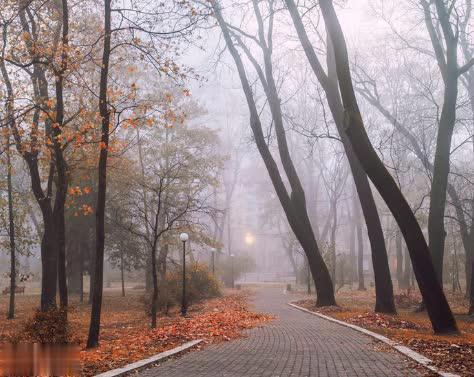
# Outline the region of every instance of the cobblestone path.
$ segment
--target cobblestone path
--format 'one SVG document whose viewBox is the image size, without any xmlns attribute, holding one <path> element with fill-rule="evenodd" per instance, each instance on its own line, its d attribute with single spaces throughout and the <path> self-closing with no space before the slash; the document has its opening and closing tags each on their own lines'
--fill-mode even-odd
<svg viewBox="0 0 474 377">
<path fill-rule="evenodd" d="M 371 338 L 353 330 L 290 307 L 286 303 L 295 298 L 284 294 L 282 288 L 259 288 L 256 294 L 253 310 L 274 315 L 276 319 L 257 328 L 248 331 L 245 338 L 208 346 L 198 351 L 192 351 L 179 358 L 167 361 L 157 367 L 142 372 L 138 377 L 226 377 L 249 376 L 282 377 L 299 376 L 338 377 L 346 376 L 371 377 L 419 376 L 418 371 L 409 368 L 409 362 L 401 355 L 394 351 L 380 351 L 381 347 Z"/>
</svg>

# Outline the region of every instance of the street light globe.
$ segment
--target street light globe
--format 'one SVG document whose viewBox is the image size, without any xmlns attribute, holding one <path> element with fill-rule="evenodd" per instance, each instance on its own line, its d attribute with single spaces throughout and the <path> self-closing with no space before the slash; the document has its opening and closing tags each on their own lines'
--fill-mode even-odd
<svg viewBox="0 0 474 377">
<path fill-rule="evenodd" d="M 255 242 L 255 238 L 251 233 L 247 233 L 245 236 L 244 240 L 246 244 L 250 246 L 251 245 Z"/>
<path fill-rule="evenodd" d="M 186 242 L 189 238 L 188 234 L 186 233 L 181 233 L 179 237 L 181 238 L 179 239 L 183 242 Z"/>
</svg>

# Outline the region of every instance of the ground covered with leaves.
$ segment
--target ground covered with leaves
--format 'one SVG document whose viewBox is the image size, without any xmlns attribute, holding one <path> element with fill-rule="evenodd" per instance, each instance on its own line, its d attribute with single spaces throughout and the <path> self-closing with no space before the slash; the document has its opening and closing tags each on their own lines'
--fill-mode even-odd
<svg viewBox="0 0 474 377">
<path fill-rule="evenodd" d="M 253 328 L 263 322 L 271 319 L 271 317 L 247 310 L 250 291 L 226 292 L 223 297 L 208 300 L 191 306 L 188 310 L 188 318 L 181 318 L 178 308 L 170 311 L 168 315 L 160 315 L 156 329 L 150 329 L 150 319 L 146 314 L 140 299 L 144 292 L 130 292 L 124 299 L 117 293 L 110 293 L 104 296 L 100 347 L 92 350 L 84 350 L 89 325 L 90 305 L 81 304 L 74 300 L 68 315 L 72 340 L 80 345 L 84 376 L 90 376 L 146 358 L 196 339 L 203 339 L 203 344 L 225 341 L 243 336 L 242 330 Z M 39 295 L 18 297 L 17 304 L 17 317 L 13 321 L 0 321 L 0 342 L 21 341 L 28 341 L 21 329 L 25 328 L 39 302 Z M 1 297 L 0 304 L 6 308 L 6 304 Z"/>
<path fill-rule="evenodd" d="M 441 370 L 459 374 L 463 376 L 474 376 L 474 318 L 466 315 L 467 309 L 467 302 L 462 294 L 447 293 L 448 299 L 457 319 L 458 326 L 461 332 L 460 336 L 440 336 L 434 335 L 426 312 L 416 313 L 421 297 L 416 293 L 397 292 L 396 299 L 398 315 L 391 315 L 374 313 L 375 293 L 373 289 L 362 291 L 346 289 L 339 291 L 336 299 L 339 306 L 324 308 L 316 308 L 314 299 L 297 300 L 297 304 L 313 311 L 365 328 L 383 335 L 408 347 L 432 360 L 434 365 Z"/>
</svg>

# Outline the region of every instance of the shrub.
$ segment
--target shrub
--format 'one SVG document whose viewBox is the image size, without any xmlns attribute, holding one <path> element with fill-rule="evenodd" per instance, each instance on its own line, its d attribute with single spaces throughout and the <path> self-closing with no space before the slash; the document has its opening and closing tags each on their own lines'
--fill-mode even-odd
<svg viewBox="0 0 474 377">
<path fill-rule="evenodd" d="M 198 263 L 191 263 L 186 266 L 186 296 L 188 305 L 202 300 L 208 298 L 218 297 L 221 293 L 218 281 L 214 277 L 206 265 Z M 166 282 L 159 281 L 158 304 L 158 309 L 166 312 L 170 307 L 181 304 L 182 298 L 182 273 L 179 267 L 167 273 L 166 278 Z M 147 315 L 151 315 L 151 305 L 153 292 L 148 292 L 140 299 L 144 304 Z"/>
<path fill-rule="evenodd" d="M 207 298 L 211 298 L 219 296 L 221 294 L 219 284 L 210 271 L 206 265 L 198 263 L 193 263 L 187 266 L 186 275 L 186 296 L 188 304 L 194 303 Z M 170 299 L 175 301 L 175 303 L 180 303 L 182 299 L 182 272 L 178 270 L 170 273 L 167 277 L 168 294 Z"/>
<path fill-rule="evenodd" d="M 71 333 L 67 319 L 67 311 L 64 309 L 57 309 L 43 312 L 39 309 L 37 309 L 34 314 L 26 323 L 23 329 L 23 335 L 32 342 L 46 344 L 63 344 L 70 343 L 71 339 Z"/>
<path fill-rule="evenodd" d="M 222 279 L 226 286 L 230 286 L 232 279 L 232 268 L 233 272 L 234 281 L 238 280 L 244 273 L 251 272 L 256 270 L 256 264 L 255 260 L 252 256 L 248 255 L 237 255 L 232 258 L 228 255 L 223 254 L 219 256 L 217 264 L 216 262 L 217 269 L 217 273 Z"/>
</svg>

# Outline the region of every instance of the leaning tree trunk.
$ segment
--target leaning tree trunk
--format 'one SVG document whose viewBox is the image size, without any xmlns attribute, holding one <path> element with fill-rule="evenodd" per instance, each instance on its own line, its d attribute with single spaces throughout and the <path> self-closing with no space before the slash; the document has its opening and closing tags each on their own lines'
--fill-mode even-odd
<svg viewBox="0 0 474 377">
<path fill-rule="evenodd" d="M 331 39 L 328 38 L 327 64 L 328 70 L 327 76 L 322 67 L 306 32 L 294 0 L 285 0 L 299 38 L 312 69 L 326 94 L 327 100 L 346 153 L 362 208 L 371 246 L 376 290 L 376 299 L 375 312 L 396 313 L 393 294 L 393 289 L 384 237 L 380 219 L 367 176 L 351 143 L 344 130 L 344 109 L 339 92 L 335 58 Z"/>
<path fill-rule="evenodd" d="M 317 300 L 316 305 L 321 306 L 335 305 L 334 291 L 329 272 L 320 252 L 307 214 L 304 194 L 292 162 L 288 155 L 283 127 L 275 125 L 278 135 L 278 142 L 283 164 L 292 188 L 291 196 L 289 195 L 282 179 L 277 165 L 270 151 L 265 138 L 250 84 L 248 80 L 242 60 L 231 38 L 229 29 L 222 16 L 219 5 L 213 0 L 212 5 L 218 23 L 223 33 L 226 44 L 235 62 L 250 112 L 250 124 L 257 147 L 264 162 L 278 197 L 291 227 L 302 247 L 307 257 L 315 284 L 317 293 Z M 270 92 L 270 98 L 272 113 L 278 110 L 277 101 Z M 277 121 L 279 117 L 275 116 L 273 120 Z M 265 68 L 269 70 L 268 61 Z M 267 79 L 273 77 L 269 73 Z"/>
<path fill-rule="evenodd" d="M 428 223 L 429 247 L 431 251 L 435 271 L 441 286 L 443 285 L 443 264 L 446 233 L 444 225 L 444 219 L 446 203 L 446 196 L 450 166 L 451 142 L 456 120 L 456 108 L 457 104 L 459 71 L 457 57 L 459 36 L 457 28 L 454 32 L 450 19 L 451 9 L 447 9 L 443 0 L 436 0 L 432 2 L 421 1 L 424 13 L 424 19 L 443 81 L 444 85 L 444 97 L 439 122 L 432 179 Z M 433 3 L 436 9 L 436 25 L 434 25 L 431 9 Z"/>
<path fill-rule="evenodd" d="M 396 260 L 397 264 L 396 269 L 396 275 L 398 283 L 400 289 L 403 285 L 403 258 L 402 239 L 401 234 L 399 230 L 397 230 L 396 235 L 395 241 L 396 249 Z"/>
<path fill-rule="evenodd" d="M 106 202 L 107 162 L 109 138 L 110 116 L 107 100 L 109 62 L 111 50 L 111 0 L 104 0 L 104 41 L 100 80 L 99 107 L 99 112 L 102 119 L 100 151 L 98 174 L 98 193 L 96 211 L 96 246 L 94 284 L 92 300 L 91 317 L 89 332 L 87 343 L 87 348 L 93 348 L 98 346 L 99 340 L 103 285 L 103 271 L 104 257 L 105 235 L 105 206 Z"/>
<path fill-rule="evenodd" d="M 344 116 L 345 131 L 364 169 L 376 187 L 395 218 L 404 237 L 411 257 L 415 275 L 429 315 L 435 333 L 451 333 L 458 332 L 455 320 L 436 274 L 431 258 L 429 249 L 420 227 L 408 203 L 395 182 L 374 149 L 367 135 L 353 88 L 345 39 L 331 0 L 320 0 L 320 5 L 327 30 L 333 44 L 335 53 L 337 73 L 340 89 L 345 111 Z"/>
<path fill-rule="evenodd" d="M 358 247 L 358 264 L 357 268 L 358 272 L 358 291 L 366 291 L 364 276 L 363 260 L 364 258 L 364 246 L 362 229 L 362 225 L 360 220 L 360 216 L 359 205 L 354 197 L 354 213 L 357 219 L 356 222 L 356 228 Z"/>
<path fill-rule="evenodd" d="M 455 122 L 455 112 L 457 96 L 457 72 L 446 86 L 442 112 L 439 125 L 436 148 L 435 158 L 433 166 L 433 178 L 431 187 L 430 206 L 428 221 L 429 246 L 432 255 L 435 271 L 442 287 L 443 275 L 443 265 L 446 233 L 444 225 L 444 215 L 446 204 L 446 197 L 450 164 L 451 141 Z"/>
</svg>

